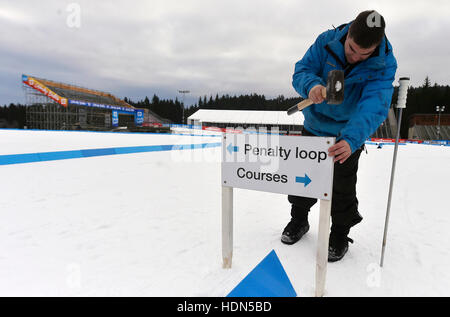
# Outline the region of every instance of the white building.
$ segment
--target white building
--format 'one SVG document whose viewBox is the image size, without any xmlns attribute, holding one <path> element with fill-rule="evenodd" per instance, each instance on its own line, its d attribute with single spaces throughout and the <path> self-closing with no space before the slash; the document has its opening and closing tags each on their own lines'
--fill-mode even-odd
<svg viewBox="0 0 450 317">
<path fill-rule="evenodd" d="M 187 119 L 187 124 L 226 128 L 234 128 L 238 127 L 246 129 L 251 128 L 259 129 L 260 128 L 265 128 L 269 131 L 274 127 L 278 128 L 280 132 L 290 133 L 302 131 L 304 119 L 302 112 L 298 112 L 292 115 L 287 115 L 287 111 L 265 111 L 243 110 L 220 110 L 200 109 L 189 117 Z"/>
</svg>

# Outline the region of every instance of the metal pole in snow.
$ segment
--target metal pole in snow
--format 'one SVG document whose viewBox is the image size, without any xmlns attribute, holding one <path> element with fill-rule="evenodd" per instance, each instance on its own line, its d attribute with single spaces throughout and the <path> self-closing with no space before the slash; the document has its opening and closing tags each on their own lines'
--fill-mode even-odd
<svg viewBox="0 0 450 317">
<path fill-rule="evenodd" d="M 407 91 L 410 78 L 406 77 L 399 78 L 400 85 L 398 94 L 398 98 L 396 107 L 399 109 L 398 120 L 397 132 L 395 144 L 391 175 L 389 191 L 385 224 L 383 240 L 381 257 L 380 266 L 383 267 L 384 258 L 386 242 L 388 226 L 390 212 L 392 193 L 393 188 L 395 171 L 397 156 L 400 133 L 402 113 L 403 108 L 406 108 Z"/>
</svg>

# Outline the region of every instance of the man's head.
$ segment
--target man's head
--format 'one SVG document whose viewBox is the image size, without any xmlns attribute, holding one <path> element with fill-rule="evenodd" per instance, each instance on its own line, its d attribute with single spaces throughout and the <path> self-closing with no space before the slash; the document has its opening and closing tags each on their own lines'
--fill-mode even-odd
<svg viewBox="0 0 450 317">
<path fill-rule="evenodd" d="M 382 40 L 384 35 L 385 25 L 384 18 L 374 10 L 366 11 L 360 13 L 350 26 L 345 43 L 345 54 L 348 62 L 352 64 L 362 61 L 370 57 Z"/>
</svg>

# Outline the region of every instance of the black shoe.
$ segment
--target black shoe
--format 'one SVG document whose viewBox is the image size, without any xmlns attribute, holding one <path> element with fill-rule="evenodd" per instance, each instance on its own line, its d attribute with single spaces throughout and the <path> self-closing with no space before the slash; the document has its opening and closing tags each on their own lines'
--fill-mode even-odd
<svg viewBox="0 0 450 317">
<path fill-rule="evenodd" d="M 344 256 L 348 250 L 349 244 L 348 245 L 349 242 L 353 243 L 353 240 L 351 238 L 347 237 L 347 233 L 338 232 L 334 232 L 332 231 L 330 235 L 329 241 L 328 258 L 328 262 L 335 262 L 341 260 Z"/>
<path fill-rule="evenodd" d="M 300 240 L 303 235 L 308 231 L 310 227 L 308 221 L 304 221 L 300 222 L 293 219 L 292 219 L 285 228 L 282 234 L 281 241 L 282 243 L 286 244 L 291 245 L 295 243 Z"/>
</svg>

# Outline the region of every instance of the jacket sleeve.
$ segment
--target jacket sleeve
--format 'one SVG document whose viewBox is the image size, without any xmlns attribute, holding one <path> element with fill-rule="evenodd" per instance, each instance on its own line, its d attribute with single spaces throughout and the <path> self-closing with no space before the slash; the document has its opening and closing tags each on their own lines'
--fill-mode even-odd
<svg viewBox="0 0 450 317">
<path fill-rule="evenodd" d="M 318 84 L 325 86 L 326 85 L 324 81 L 320 76 L 323 65 L 323 61 L 325 57 L 324 47 L 326 43 L 326 34 L 331 31 L 326 31 L 317 38 L 314 44 L 310 47 L 301 60 L 296 63 L 292 84 L 295 90 L 304 98 L 308 98 L 309 92 L 311 88 Z"/>
<path fill-rule="evenodd" d="M 360 147 L 366 140 L 369 136 L 373 134 L 376 130 L 386 118 L 389 110 L 394 89 L 391 83 L 394 81 L 397 65 L 396 61 L 391 67 L 387 68 L 383 77 L 378 80 L 369 81 L 363 89 L 362 94 L 358 102 L 356 112 L 341 131 L 336 141 L 343 139 L 347 141 L 351 147 L 352 153 Z"/>
</svg>

